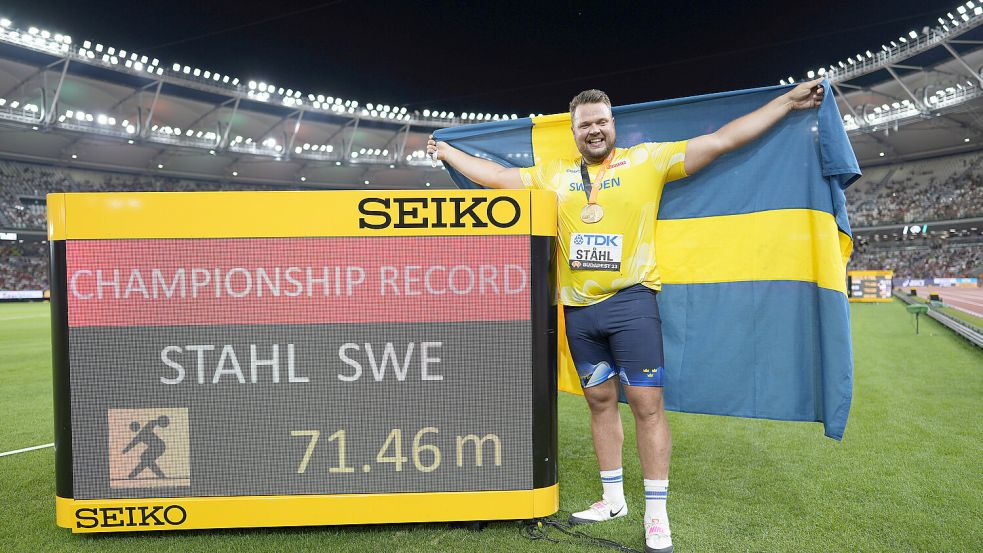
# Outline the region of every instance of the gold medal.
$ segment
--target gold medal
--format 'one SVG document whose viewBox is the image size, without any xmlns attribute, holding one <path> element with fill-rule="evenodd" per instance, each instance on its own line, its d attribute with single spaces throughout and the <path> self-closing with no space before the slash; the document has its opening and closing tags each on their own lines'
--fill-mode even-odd
<svg viewBox="0 0 983 553">
<path fill-rule="evenodd" d="M 588 204 L 581 211 L 580 217 L 583 222 L 589 224 L 593 224 L 598 222 L 603 218 L 604 212 L 602 207 L 597 204 Z"/>
<path fill-rule="evenodd" d="M 580 216 L 581 220 L 587 224 L 593 224 L 598 222 L 603 218 L 604 212 L 602 207 L 596 203 L 598 194 L 603 178 L 611 163 L 615 155 L 615 151 L 613 148 L 604 161 L 601 169 L 597 176 L 597 185 L 592 187 L 585 159 L 581 161 L 581 175 L 583 180 L 584 190 L 588 197 L 588 203 L 582 210 Z"/>
</svg>

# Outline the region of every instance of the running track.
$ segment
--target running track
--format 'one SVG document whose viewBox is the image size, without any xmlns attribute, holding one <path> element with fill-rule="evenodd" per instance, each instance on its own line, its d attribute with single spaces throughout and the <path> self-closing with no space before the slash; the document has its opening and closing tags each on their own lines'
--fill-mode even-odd
<svg viewBox="0 0 983 553">
<path fill-rule="evenodd" d="M 983 289 L 979 288 L 935 287 L 917 287 L 918 296 L 922 298 L 928 298 L 929 294 L 933 292 L 939 294 L 943 302 L 947 305 L 983 318 Z"/>
</svg>

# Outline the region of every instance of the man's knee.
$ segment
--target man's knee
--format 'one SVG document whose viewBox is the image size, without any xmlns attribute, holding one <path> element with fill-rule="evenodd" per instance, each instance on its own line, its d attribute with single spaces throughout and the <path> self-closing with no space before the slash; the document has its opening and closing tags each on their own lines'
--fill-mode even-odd
<svg viewBox="0 0 983 553">
<path fill-rule="evenodd" d="M 634 416 L 638 423 L 643 423 L 657 422 L 665 417 L 662 388 L 656 387 L 628 387 L 629 402 Z"/>
<path fill-rule="evenodd" d="M 614 380 L 612 379 L 598 385 L 584 389 L 585 397 L 592 413 L 599 413 L 611 410 L 616 410 L 618 403 L 618 390 Z"/>
</svg>

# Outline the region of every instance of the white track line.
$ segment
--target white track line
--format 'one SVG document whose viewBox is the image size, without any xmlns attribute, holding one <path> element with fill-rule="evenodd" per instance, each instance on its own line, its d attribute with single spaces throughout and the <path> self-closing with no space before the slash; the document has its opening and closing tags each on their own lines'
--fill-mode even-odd
<svg viewBox="0 0 983 553">
<path fill-rule="evenodd" d="M 55 443 L 50 443 L 21 449 L 10 451 L 0 453 L 0 457 L 31 451 L 53 447 Z"/>
<path fill-rule="evenodd" d="M 39 318 L 46 317 L 50 316 L 47 314 L 33 314 L 29 315 L 24 315 L 5 317 L 0 317 L 0 322 L 18 320 Z"/>
</svg>

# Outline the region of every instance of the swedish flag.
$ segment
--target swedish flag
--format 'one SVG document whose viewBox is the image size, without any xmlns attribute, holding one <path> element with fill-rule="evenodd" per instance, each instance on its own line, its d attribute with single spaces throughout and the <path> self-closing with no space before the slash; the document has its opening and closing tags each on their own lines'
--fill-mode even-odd
<svg viewBox="0 0 983 553">
<path fill-rule="evenodd" d="M 664 331 L 666 408 L 675 411 L 785 420 L 823 422 L 827 437 L 842 439 L 852 397 L 852 354 L 844 268 L 852 250 L 852 237 L 845 207 L 844 189 L 861 174 L 827 83 L 824 100 L 818 110 L 794 111 L 752 144 L 725 156 L 693 176 L 665 185 L 656 226 L 656 255 L 664 287 L 658 298 Z M 672 142 L 714 132 L 728 122 L 756 109 L 790 88 L 781 86 L 614 107 L 619 148 L 646 142 Z M 458 127 L 438 131 L 434 136 L 465 152 L 512 167 L 529 167 L 549 159 L 577 157 L 568 113 Z M 560 387 L 568 392 L 582 393 L 561 330 Z M 448 166 L 454 181 L 470 189 L 476 185 Z"/>
</svg>

